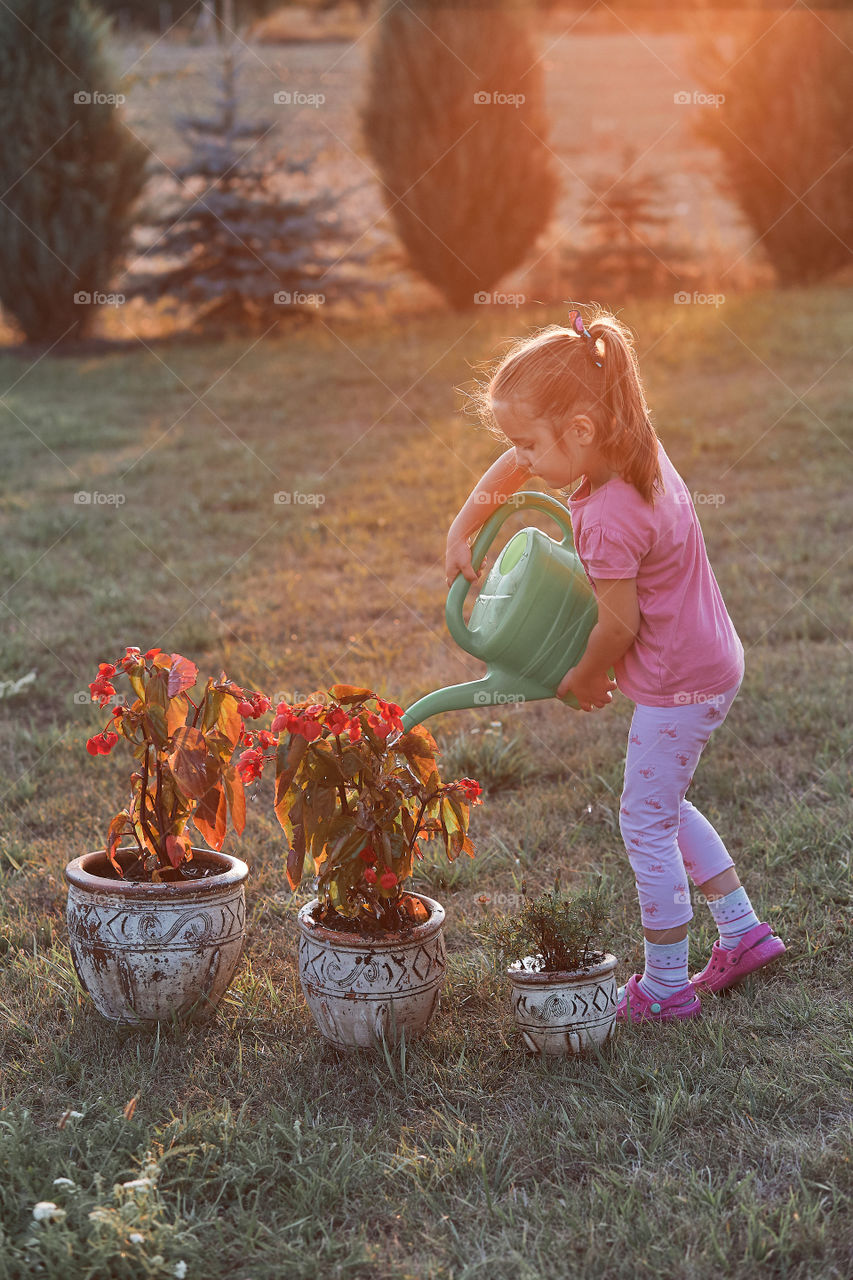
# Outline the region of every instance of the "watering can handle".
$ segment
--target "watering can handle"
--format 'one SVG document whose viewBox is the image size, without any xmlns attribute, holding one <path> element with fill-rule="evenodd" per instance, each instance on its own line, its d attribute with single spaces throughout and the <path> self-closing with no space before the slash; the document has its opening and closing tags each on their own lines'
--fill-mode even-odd
<svg viewBox="0 0 853 1280">
<path fill-rule="evenodd" d="M 566 508 L 554 498 L 536 491 L 522 491 L 509 497 L 503 506 L 493 513 L 483 525 L 474 542 L 471 555 L 473 568 L 478 571 L 481 566 L 487 551 L 504 521 L 525 507 L 537 509 L 552 517 L 565 533 L 561 545 L 570 548 L 574 546 L 570 519 Z M 463 615 L 463 605 L 471 583 L 460 573 L 453 582 L 448 593 L 445 612 L 448 628 L 459 646 L 478 657 L 476 637 L 466 625 Z"/>
</svg>

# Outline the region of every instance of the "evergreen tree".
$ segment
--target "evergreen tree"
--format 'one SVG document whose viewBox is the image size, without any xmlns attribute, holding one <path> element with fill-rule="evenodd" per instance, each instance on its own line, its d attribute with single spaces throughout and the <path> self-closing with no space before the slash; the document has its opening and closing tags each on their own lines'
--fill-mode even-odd
<svg viewBox="0 0 853 1280">
<path fill-rule="evenodd" d="M 146 253 L 171 261 L 164 270 L 139 271 L 128 283 L 128 295 L 154 299 L 168 296 L 194 309 L 197 327 L 208 327 L 214 322 L 259 328 L 284 315 L 304 314 L 324 303 L 360 297 L 367 286 L 376 291 L 382 286 L 365 284 L 355 273 L 331 272 L 344 258 L 349 267 L 365 262 L 367 255 L 349 249 L 358 236 L 344 225 L 336 209 L 343 193 L 326 190 L 284 198 L 275 188 L 282 173 L 308 173 L 311 161 L 286 161 L 263 150 L 262 141 L 275 127 L 275 120 L 239 122 L 233 47 L 227 43 L 223 49 L 218 97 L 213 115 L 180 117 L 175 123 L 189 147 L 189 159 L 173 171 L 179 182 L 176 207 L 154 214 L 149 221 L 158 234 Z"/>
<path fill-rule="evenodd" d="M 853 15 L 793 7 L 782 16 L 771 13 L 750 14 L 734 57 L 711 41 L 700 50 L 697 60 L 708 89 L 723 96 L 719 107 L 696 117 L 697 132 L 718 149 L 722 160 L 721 186 L 737 202 L 783 284 L 815 283 L 850 263 L 853 246 L 853 153 L 850 146 L 853 109 Z"/>
<path fill-rule="evenodd" d="M 126 250 L 134 220 L 133 207 L 144 184 L 147 152 L 121 122 L 117 77 L 104 52 L 110 24 L 83 0 L 11 0 L 0 6 L 0 189 L 4 194 L 0 203 L 0 303 L 14 316 L 29 340 L 50 342 L 84 336 L 97 312 L 96 296 L 106 294 L 115 268 Z"/>
<path fill-rule="evenodd" d="M 457 310 L 473 305 L 476 294 L 490 290 L 507 272 L 520 265 L 551 217 L 558 188 L 547 144 L 541 71 L 520 13 L 513 13 L 498 0 L 475 0 L 457 9 L 440 0 L 386 0 L 369 68 L 368 91 L 362 121 L 366 145 L 378 169 L 390 215 L 413 268 L 438 289 Z"/>
</svg>

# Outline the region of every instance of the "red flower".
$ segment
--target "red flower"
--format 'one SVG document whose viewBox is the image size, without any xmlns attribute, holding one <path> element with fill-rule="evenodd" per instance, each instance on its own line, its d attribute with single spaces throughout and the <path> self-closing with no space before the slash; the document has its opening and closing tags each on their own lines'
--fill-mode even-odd
<svg viewBox="0 0 853 1280">
<path fill-rule="evenodd" d="M 117 669 L 114 664 L 100 663 L 99 666 L 99 674 L 98 679 L 105 677 L 110 677 L 115 674 Z"/>
<path fill-rule="evenodd" d="M 325 724 L 334 734 L 340 734 L 350 725 L 350 719 L 344 711 L 339 707 L 335 707 L 326 715 Z"/>
<path fill-rule="evenodd" d="M 255 718 L 256 713 L 253 704 L 248 701 L 240 701 L 237 708 L 240 715 L 245 718 Z"/>
<path fill-rule="evenodd" d="M 248 784 L 260 778 L 263 770 L 264 758 L 261 752 L 256 749 L 249 749 L 242 753 L 236 767 L 242 778 L 244 784 Z"/>
<path fill-rule="evenodd" d="M 397 877 L 393 871 L 386 870 L 379 879 L 379 885 L 384 890 L 391 890 L 397 885 L 398 881 Z"/>
<path fill-rule="evenodd" d="M 383 719 L 371 712 L 368 716 L 368 725 L 376 736 L 385 740 L 390 735 L 393 729 L 393 724 L 389 721 Z"/>
<path fill-rule="evenodd" d="M 367 867 L 364 872 L 364 878 L 368 884 L 375 884 L 377 879 L 377 872 L 371 867 Z"/>
<path fill-rule="evenodd" d="M 257 734 L 257 738 L 262 749 L 267 750 L 275 746 L 277 742 L 275 734 L 267 730 L 260 730 Z"/>
<path fill-rule="evenodd" d="M 93 701 L 97 700 L 102 709 L 117 692 L 110 682 L 107 675 L 109 664 L 101 664 L 101 669 L 95 680 L 89 684 L 91 698 Z"/>
<path fill-rule="evenodd" d="M 307 716 L 297 717 L 291 728 L 291 732 L 302 736 L 309 742 L 313 741 L 320 737 L 322 732 L 322 726 L 315 720 Z"/>
<path fill-rule="evenodd" d="M 246 747 L 252 747 L 254 742 L 253 735 L 249 732 L 244 732 L 240 735 L 239 744 Z"/>
<path fill-rule="evenodd" d="M 381 715 L 395 730 L 402 730 L 402 708 L 396 704 L 385 701 L 377 697 L 376 701 Z"/>
<path fill-rule="evenodd" d="M 118 664 L 125 672 L 131 668 L 138 665 L 142 661 L 139 648 L 128 646 L 124 657 L 120 659 Z"/>
<path fill-rule="evenodd" d="M 87 751 L 93 755 L 108 755 L 118 741 L 118 735 L 105 729 L 103 732 L 87 740 Z"/>
<path fill-rule="evenodd" d="M 482 789 L 477 782 L 469 778 L 464 778 L 457 784 L 468 802 L 476 804 L 482 802 L 477 798 L 482 794 Z"/>
<path fill-rule="evenodd" d="M 374 864 L 376 861 L 376 855 L 371 846 L 368 844 L 360 851 L 358 857 L 367 864 Z"/>
<path fill-rule="evenodd" d="M 348 734 L 350 742 L 353 743 L 359 740 L 361 736 L 361 726 L 359 718 L 352 718 L 349 723 L 348 730 Z"/>
</svg>

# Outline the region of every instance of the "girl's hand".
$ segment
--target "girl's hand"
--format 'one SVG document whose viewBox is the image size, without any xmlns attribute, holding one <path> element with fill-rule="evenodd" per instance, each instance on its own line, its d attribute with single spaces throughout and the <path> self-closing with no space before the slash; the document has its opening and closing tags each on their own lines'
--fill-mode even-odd
<svg viewBox="0 0 853 1280">
<path fill-rule="evenodd" d="M 448 537 L 446 550 L 445 571 L 447 585 L 449 588 L 461 572 L 469 582 L 478 582 L 479 575 L 474 571 L 471 559 L 471 549 L 466 539 Z"/>
<path fill-rule="evenodd" d="M 577 675 L 577 668 L 571 668 L 563 678 L 557 688 L 557 697 L 562 698 L 571 691 L 577 699 L 583 712 L 607 706 L 612 700 L 612 692 L 618 686 L 605 670 L 580 679 Z"/>
</svg>

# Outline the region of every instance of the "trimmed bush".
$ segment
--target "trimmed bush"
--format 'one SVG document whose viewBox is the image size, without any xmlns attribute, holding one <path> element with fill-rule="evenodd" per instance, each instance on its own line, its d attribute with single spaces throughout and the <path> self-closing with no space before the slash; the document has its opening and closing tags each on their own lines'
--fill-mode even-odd
<svg viewBox="0 0 853 1280">
<path fill-rule="evenodd" d="M 699 121 L 698 132 L 718 149 L 722 157 L 724 188 L 737 202 L 783 283 L 800 284 L 819 281 L 850 261 L 853 248 L 853 156 L 850 152 L 850 121 L 853 114 L 853 18 L 848 14 L 798 9 L 781 17 L 774 10 L 751 15 L 734 53 L 725 55 L 716 43 L 706 44 L 701 51 L 707 88 L 726 97 L 720 108 L 708 110 Z"/>
<path fill-rule="evenodd" d="M 104 51 L 110 24 L 83 0 L 12 0 L 0 7 L 0 186 L 5 195 L 0 206 L 0 301 L 31 341 L 47 342 L 84 336 L 97 312 L 96 295 L 106 295 L 113 272 L 125 253 L 134 221 L 134 206 L 145 180 L 146 150 L 121 123 L 117 76 Z"/>
<path fill-rule="evenodd" d="M 547 144 L 541 69 L 519 12 L 511 12 L 497 0 L 456 9 L 435 0 L 387 0 L 370 62 L 367 97 L 361 114 L 365 143 L 378 170 L 390 216 L 413 269 L 436 287 L 456 310 L 472 306 L 478 293 L 489 291 L 509 271 L 520 265 L 550 220 L 558 184 Z"/>
</svg>

